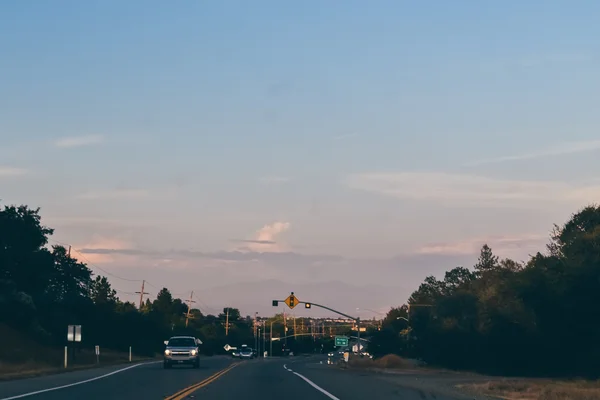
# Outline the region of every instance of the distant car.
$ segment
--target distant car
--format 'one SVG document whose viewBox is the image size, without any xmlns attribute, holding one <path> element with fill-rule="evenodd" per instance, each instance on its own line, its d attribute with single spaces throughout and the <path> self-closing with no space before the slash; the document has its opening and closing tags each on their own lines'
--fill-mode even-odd
<svg viewBox="0 0 600 400">
<path fill-rule="evenodd" d="M 335 353 L 331 352 L 329 352 L 328 355 L 328 357 L 334 357 L 335 355 Z"/>
<path fill-rule="evenodd" d="M 248 347 L 242 347 L 240 350 L 240 358 L 243 359 L 253 359 L 254 357 L 254 353 L 252 349 Z"/>
<path fill-rule="evenodd" d="M 203 343 L 197 338 L 189 336 L 175 336 L 164 342 L 166 346 L 164 353 L 163 364 L 164 369 L 168 369 L 177 364 L 186 364 L 191 365 L 195 368 L 199 368 L 199 345 Z"/>
<path fill-rule="evenodd" d="M 231 355 L 234 358 L 239 358 L 240 354 L 238 350 L 232 350 Z"/>
</svg>

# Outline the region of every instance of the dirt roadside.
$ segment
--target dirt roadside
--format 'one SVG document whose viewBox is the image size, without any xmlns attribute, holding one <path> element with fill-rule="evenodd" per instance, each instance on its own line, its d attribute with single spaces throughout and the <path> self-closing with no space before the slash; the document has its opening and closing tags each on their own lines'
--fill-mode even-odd
<svg viewBox="0 0 600 400">
<path fill-rule="evenodd" d="M 388 359 L 377 363 L 373 362 L 362 362 L 341 367 L 349 371 L 362 372 L 368 372 L 376 375 L 381 379 L 405 387 L 412 388 L 426 392 L 434 392 L 440 395 L 458 399 L 493 399 L 516 400 L 600 400 L 600 381 L 535 379 L 525 378 L 512 378 L 488 376 L 475 373 L 421 367 L 417 367 L 403 359 Z"/>
<path fill-rule="evenodd" d="M 493 399 L 516 400 L 600 400 L 600 381 L 593 381 L 575 380 L 571 381 L 561 380 L 493 377 L 476 374 L 449 371 L 420 369 L 416 370 L 398 370 L 370 368 L 368 372 L 378 375 L 378 378 L 406 387 L 437 393 L 443 396 L 459 399 Z"/>
</svg>

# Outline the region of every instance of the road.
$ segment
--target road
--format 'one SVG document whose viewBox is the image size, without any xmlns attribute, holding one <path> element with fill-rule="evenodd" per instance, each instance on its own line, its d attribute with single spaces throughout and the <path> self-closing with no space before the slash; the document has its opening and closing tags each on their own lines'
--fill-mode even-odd
<svg viewBox="0 0 600 400">
<path fill-rule="evenodd" d="M 265 359 L 242 361 L 224 357 L 203 357 L 200 370 L 184 367 L 164 370 L 161 363 L 149 363 L 132 366 L 116 366 L 28 379 L 0 382 L 0 400 L 17 399 L 48 400 L 82 399 L 91 400 L 107 400 L 158 399 L 177 400 L 200 398 L 214 400 L 245 398 L 249 400 L 279 397 L 289 400 L 361 400 L 367 398 L 417 400 L 440 400 L 464 398 L 462 396 L 414 386 L 402 380 L 380 374 L 342 370 L 324 362 L 325 358 L 315 356 Z"/>
</svg>

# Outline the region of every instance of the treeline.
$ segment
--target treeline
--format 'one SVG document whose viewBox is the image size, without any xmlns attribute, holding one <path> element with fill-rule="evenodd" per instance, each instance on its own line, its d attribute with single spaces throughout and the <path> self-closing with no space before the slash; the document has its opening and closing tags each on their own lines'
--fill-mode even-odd
<svg viewBox="0 0 600 400">
<path fill-rule="evenodd" d="M 373 339 L 371 348 L 376 354 L 391 353 L 420 358 L 429 363 L 454 368 L 477 370 L 489 373 L 529 375 L 564 375 L 590 377 L 599 377 L 600 371 L 600 206 L 588 206 L 572 216 L 562 227 L 555 225 L 547 249 L 534 255 L 525 263 L 500 258 L 485 244 L 482 249 L 477 264 L 471 269 L 460 267 L 449 270 L 441 280 L 431 276 L 426 278 L 404 306 L 391 310 L 383 323 L 383 328 Z"/>
<path fill-rule="evenodd" d="M 0 212 L 0 323 L 40 343 L 50 346 L 62 346 L 66 344 L 68 325 L 82 325 L 83 347 L 91 348 L 97 344 L 103 348 L 126 351 L 132 345 L 137 355 L 152 355 L 164 348 L 163 341 L 173 335 L 188 334 L 201 338 L 204 343 L 202 350 L 207 354 L 224 353 L 223 347 L 227 342 L 252 344 L 254 339 L 252 320 L 248 317 L 242 319 L 238 309 L 229 308 L 229 333 L 225 336 L 225 312 L 218 315 L 204 315 L 197 309 L 189 310 L 192 317 L 187 328 L 184 320 L 188 309 L 184 301 L 173 297 L 167 288 L 162 288 L 154 301 L 147 300 L 140 309 L 130 302 L 121 301 L 105 276 L 95 276 L 87 265 L 70 256 L 63 246 L 47 247 L 49 238 L 53 233 L 53 229 L 43 226 L 38 209 L 32 209 L 26 206 L 5 206 Z M 11 343 L 3 343 L 10 348 Z"/>
</svg>

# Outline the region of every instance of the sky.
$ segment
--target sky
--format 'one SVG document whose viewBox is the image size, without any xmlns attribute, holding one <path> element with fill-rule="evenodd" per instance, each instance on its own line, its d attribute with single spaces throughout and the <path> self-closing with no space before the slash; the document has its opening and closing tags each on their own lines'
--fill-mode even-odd
<svg viewBox="0 0 600 400">
<path fill-rule="evenodd" d="M 400 1 L 182 1 L 134 0 L 44 1 L 24 0 L 0 3 L 0 202 L 41 207 L 42 223 L 56 229 L 50 244 L 65 244 L 97 274 L 107 275 L 123 300 L 136 300 L 143 279 L 151 299 L 164 285 L 183 298 L 192 297 L 203 311 L 213 314 L 226 306 L 239 307 L 243 313 L 272 313 L 271 300 L 294 292 L 300 300 L 322 303 L 369 319 L 405 302 L 427 275 L 441 276 L 455 266 L 473 266 L 483 243 L 489 244 L 497 255 L 522 261 L 545 248 L 553 223 L 563 224 L 573 212 L 600 199 L 600 113 L 596 112 L 600 99 L 600 3 L 596 1 Z"/>
</svg>

